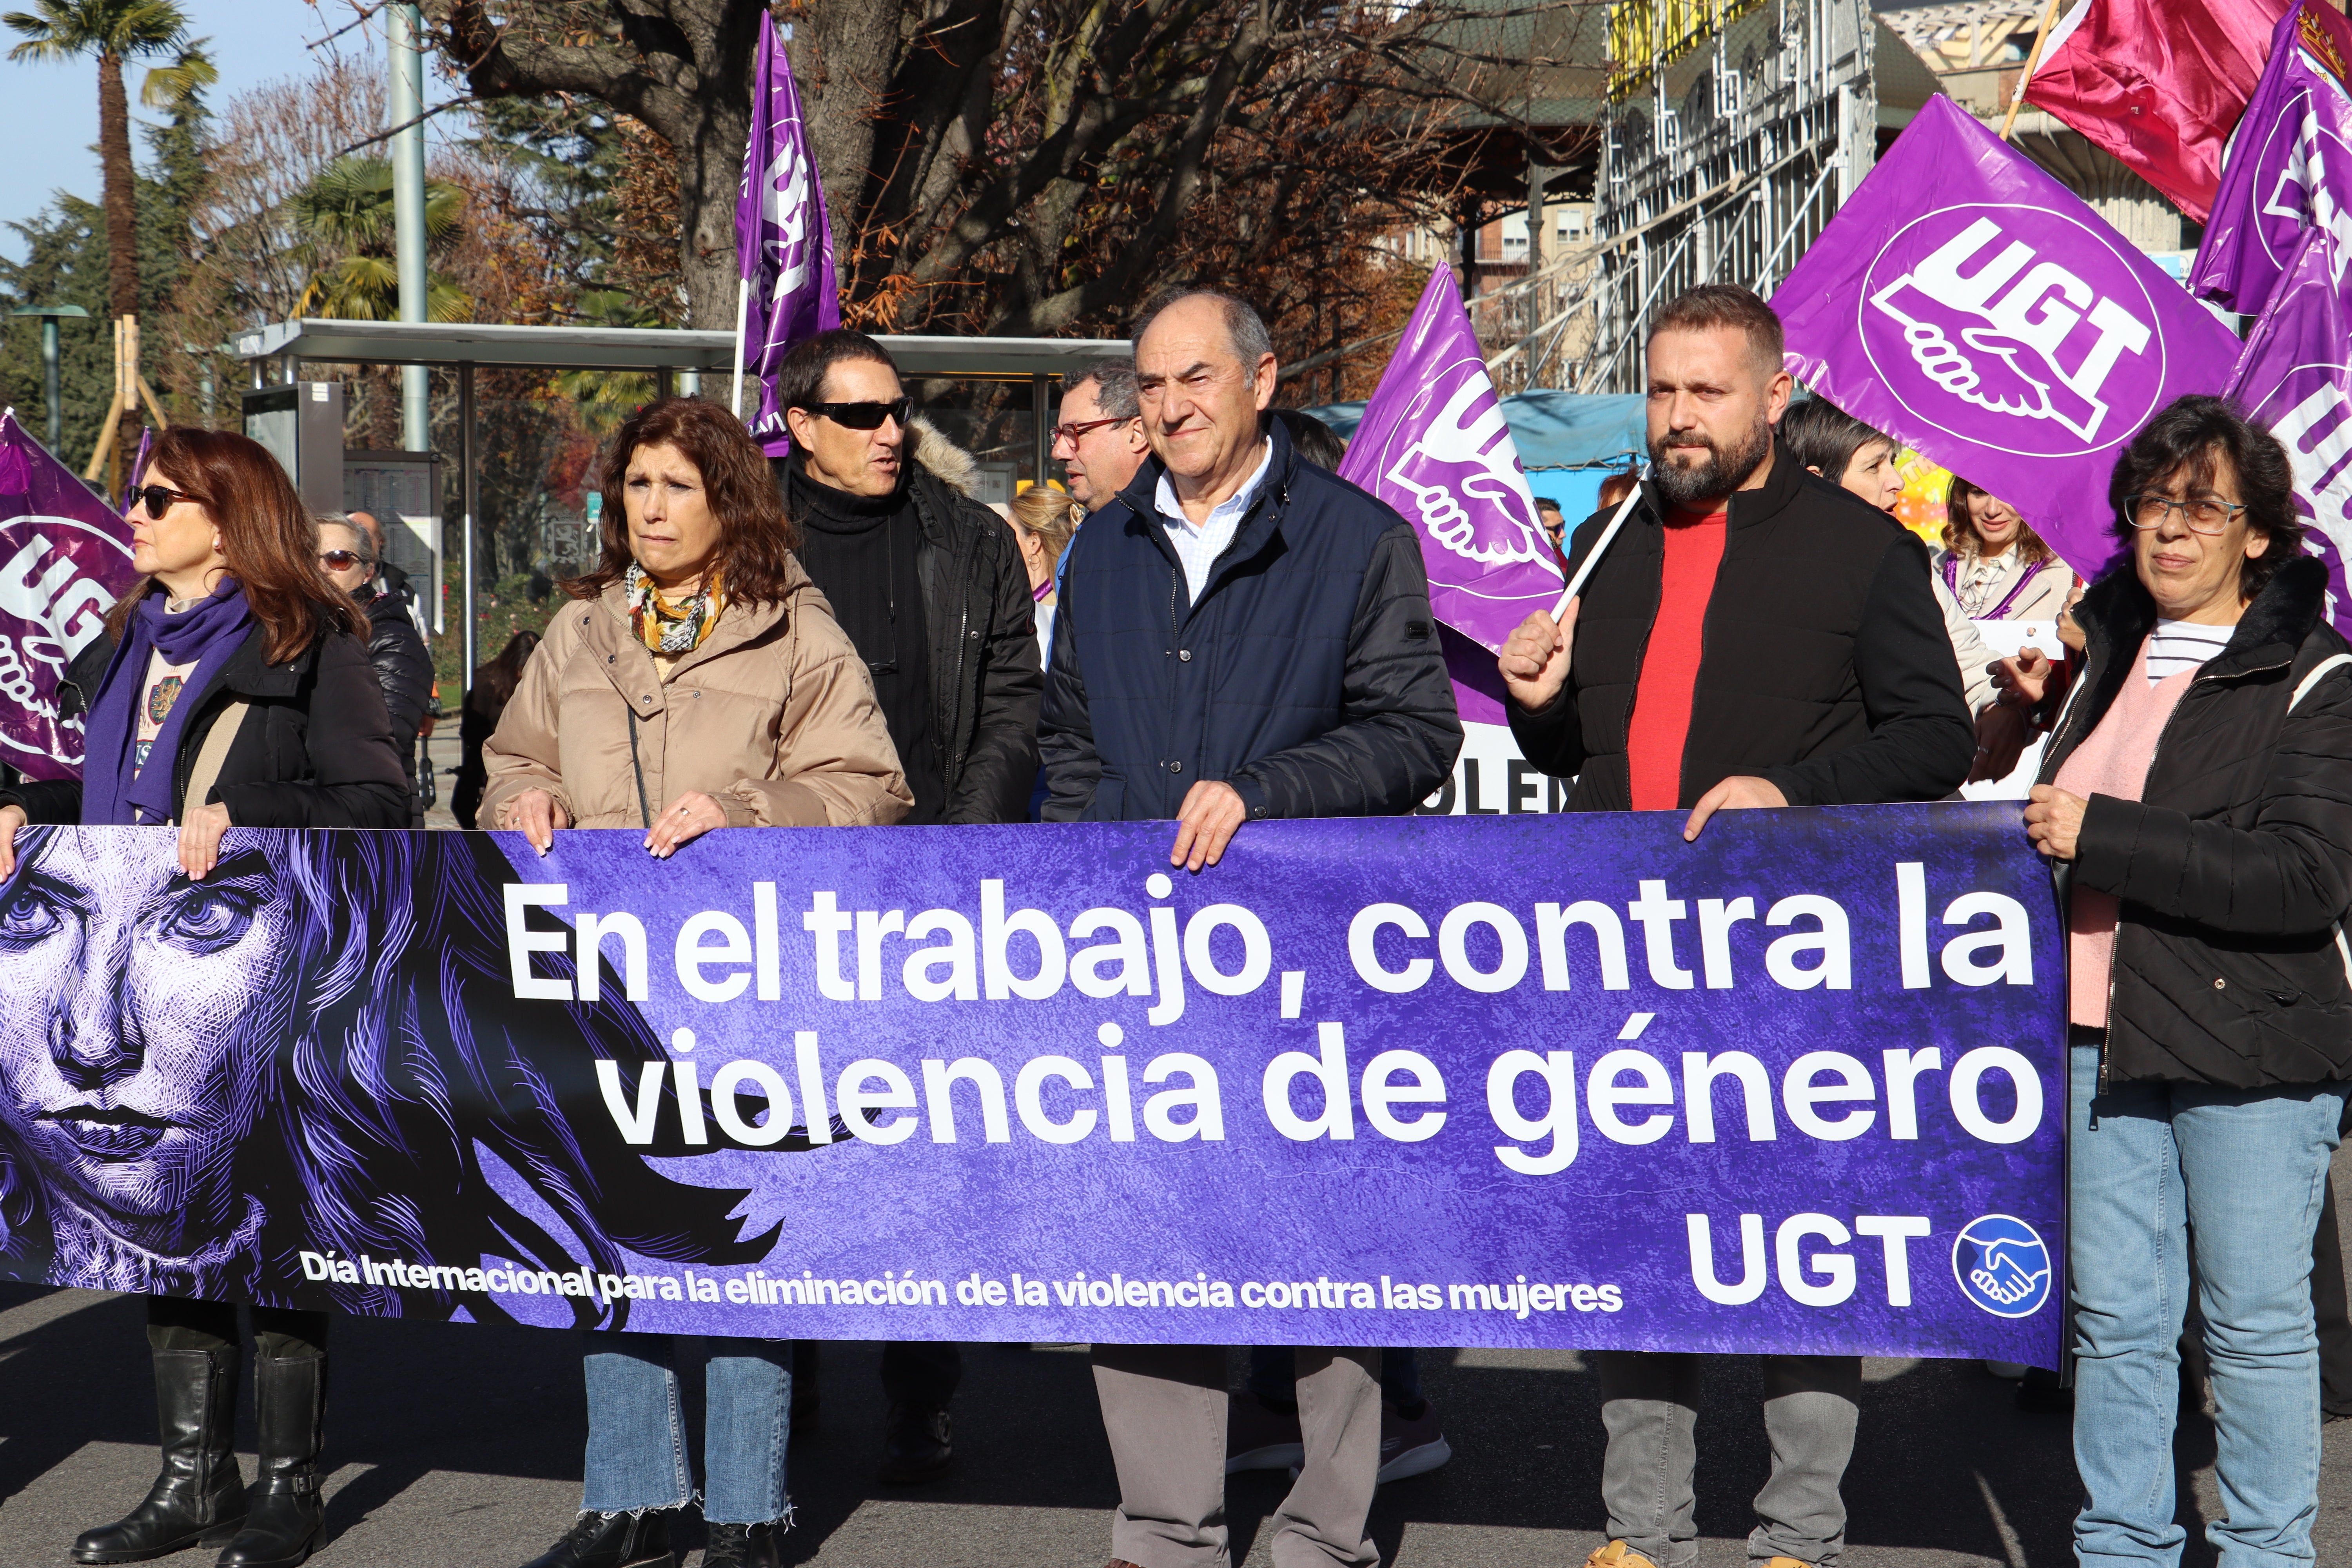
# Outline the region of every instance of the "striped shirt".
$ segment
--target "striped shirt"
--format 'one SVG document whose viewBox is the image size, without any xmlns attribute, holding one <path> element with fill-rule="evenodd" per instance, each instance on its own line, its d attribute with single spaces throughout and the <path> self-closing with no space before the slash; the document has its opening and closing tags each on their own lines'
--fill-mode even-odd
<svg viewBox="0 0 2352 1568">
<path fill-rule="evenodd" d="M 2186 621 L 2160 619 L 2147 639 L 2146 666 L 2148 683 L 2153 686 L 2174 675 L 2197 668 L 2223 651 L 2234 633 L 2234 626 L 2194 624 Z"/>
</svg>

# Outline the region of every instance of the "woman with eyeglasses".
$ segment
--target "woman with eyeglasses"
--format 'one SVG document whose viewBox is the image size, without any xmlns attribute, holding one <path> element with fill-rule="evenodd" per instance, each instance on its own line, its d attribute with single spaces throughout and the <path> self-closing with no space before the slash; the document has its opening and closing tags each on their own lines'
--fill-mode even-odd
<svg viewBox="0 0 2352 1568">
<path fill-rule="evenodd" d="M 487 780 L 478 820 L 523 836 L 543 854 L 567 828 L 625 828 L 658 863 L 715 831 L 761 827 L 888 825 L 912 804 L 863 661 L 792 552 L 795 538 L 762 453 L 740 421 L 714 404 L 676 397 L 643 407 L 620 426 L 603 459 L 603 552 L 593 571 L 562 586 L 573 602 L 554 615 L 483 753 Z M 583 1347 L 589 1423 L 583 1502 L 572 1525 L 530 1568 L 618 1568 L 672 1560 L 672 1527 L 699 1495 L 709 1568 L 772 1568 L 791 1507 L 784 1479 L 793 1362 L 788 1341 L 713 1340 L 705 1372 L 704 1487 L 697 1489 L 682 1434 L 681 1387 L 667 1336 L 596 1331 Z"/>
<path fill-rule="evenodd" d="M 434 677 L 431 657 L 414 621 L 394 605 L 379 610 L 377 587 L 379 559 L 372 534 L 342 514 L 325 514 L 319 519 L 319 563 L 330 581 L 350 594 L 369 617 L 368 652 L 392 721 L 394 742 L 405 764 L 415 756 L 418 735 L 432 698 Z M 412 787 L 409 826 L 423 827 L 424 804 Z"/>
<path fill-rule="evenodd" d="M 181 876 L 198 885 L 214 871 L 228 828 L 394 828 L 408 826 L 408 787 L 382 693 L 367 658 L 367 616 L 321 569 L 318 529 L 283 470 L 262 447 L 243 436 L 178 426 L 161 436 L 131 512 L 134 567 L 143 574 L 68 672 L 86 725 L 82 779 L 21 783 L 0 794 L 0 884 L 16 878 L 15 835 L 29 824 L 171 826 Z M 231 1447 L 239 1350 L 236 1307 L 187 1293 L 256 1297 L 239 1273 L 247 1237 L 221 1215 L 193 1212 L 165 1183 L 106 1232 L 89 1235 L 84 1279 L 148 1295 L 148 1333 L 157 1384 L 163 1468 L 144 1500 L 121 1521 L 82 1533 L 72 1552 L 80 1563 L 139 1562 L 195 1544 L 220 1550 L 219 1568 L 292 1568 L 318 1545 L 323 1520 L 319 1459 L 325 1378 L 326 1314 L 263 1304 L 252 1308 L 260 1482 L 248 1499 Z M 188 1066 L 154 1051 L 113 1053 L 95 1066 L 77 1045 L 76 1019 L 61 1011 L 50 1036 L 59 1104 L 105 1103 L 114 1118 L 57 1121 L 60 1135 L 90 1158 L 196 1133 L 168 1117 Z"/>
<path fill-rule="evenodd" d="M 2158 415 L 2120 458 L 2109 488 L 2126 557 L 2089 589 L 2074 612 L 2086 638 L 2084 664 L 2024 816 L 2030 837 L 2058 870 L 2069 913 L 2072 1073 L 2068 1239 L 2076 1363 L 2074 1450 L 2086 1498 L 2075 1522 L 2076 1555 L 2085 1563 L 2178 1563 L 2186 1534 L 2176 1520 L 2173 1437 L 2185 1300 L 2194 1278 L 2210 1362 L 2223 1515 L 2206 1529 L 2223 1563 L 2310 1563 L 2320 1456 L 2320 1394 L 2311 1285 L 2314 1231 L 2352 1067 L 2352 956 L 2342 923 L 2352 897 L 2352 650 L 2328 622 L 2326 565 L 2304 553 L 2288 458 L 2277 440 L 2218 397 L 2185 397 Z"/>
</svg>

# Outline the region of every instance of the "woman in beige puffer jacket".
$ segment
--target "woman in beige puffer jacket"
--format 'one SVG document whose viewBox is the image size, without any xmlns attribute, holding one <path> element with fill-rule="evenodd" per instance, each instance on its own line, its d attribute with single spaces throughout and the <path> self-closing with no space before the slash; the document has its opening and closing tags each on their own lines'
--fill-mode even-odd
<svg viewBox="0 0 2352 1568">
<path fill-rule="evenodd" d="M 621 427 L 605 467 L 604 552 L 598 569 L 565 588 L 578 600 L 554 616 L 483 754 L 488 781 L 478 821 L 523 832 L 544 851 L 556 827 L 640 827 L 656 856 L 718 826 L 870 826 L 895 823 L 912 804 L 865 668 L 820 592 L 791 554 L 793 537 L 763 456 L 737 422 L 712 405 L 677 398 L 647 406 Z"/>
</svg>

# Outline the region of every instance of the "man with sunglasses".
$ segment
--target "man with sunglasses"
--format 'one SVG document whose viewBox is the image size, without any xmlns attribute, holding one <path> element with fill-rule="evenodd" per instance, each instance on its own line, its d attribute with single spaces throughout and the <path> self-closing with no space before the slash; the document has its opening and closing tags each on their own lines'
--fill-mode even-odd
<svg viewBox="0 0 2352 1568">
<path fill-rule="evenodd" d="M 1405 814 L 1448 778 L 1463 740 L 1415 533 L 1391 508 L 1301 458 L 1270 410 L 1278 370 L 1265 326 L 1251 306 L 1228 295 L 1192 289 L 1148 309 L 1135 336 L 1139 410 L 1152 453 L 1120 493 L 1101 506 L 1073 543 L 1055 626 L 1043 734 L 1052 820 L 1177 821 L 1169 862 L 1196 874 L 1217 864 L 1241 826 L 1267 818 Z M 1113 1563 L 1149 1568 L 1203 1568 L 1229 1558 L 1224 1492 L 1229 1414 L 1223 1347 L 1097 1344 L 1092 1351 L 1097 1391 L 1122 1494 L 1112 1529 Z M 1274 1562 L 1370 1568 L 1379 1558 L 1365 1525 L 1381 1468 L 1383 1436 L 1378 1350 L 1320 1347 L 1293 1352 L 1302 1468 L 1271 1524 Z"/>
<path fill-rule="evenodd" d="M 915 804 L 906 824 L 1024 823 L 1038 766 L 1035 735 L 1042 678 L 1031 588 L 1013 535 L 998 515 L 942 478 L 940 470 L 971 470 L 971 461 L 923 423 L 915 421 L 892 360 L 871 336 L 837 329 L 797 344 L 780 366 L 777 387 L 793 448 L 776 464 L 788 513 L 803 534 L 798 555 L 866 663 Z M 889 1405 L 881 1479 L 891 1486 L 925 1483 L 943 1476 L 952 1458 L 950 1400 L 961 1378 L 960 1349 L 950 1342 L 887 1343 L 880 1370 Z M 814 1389 L 814 1347 L 795 1360 L 795 1375 Z"/>
<path fill-rule="evenodd" d="M 1133 360 L 1122 357 L 1100 360 L 1087 366 L 1065 386 L 1060 405 L 1061 423 L 1052 428 L 1052 457 L 1064 465 L 1070 494 L 1091 513 L 1108 505 L 1131 480 L 1150 451 L 1141 419 Z"/>
</svg>

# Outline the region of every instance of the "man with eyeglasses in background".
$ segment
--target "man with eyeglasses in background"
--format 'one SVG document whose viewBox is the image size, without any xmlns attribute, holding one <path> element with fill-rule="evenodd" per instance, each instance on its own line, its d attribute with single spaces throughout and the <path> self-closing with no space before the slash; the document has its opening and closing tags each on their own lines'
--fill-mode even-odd
<svg viewBox="0 0 2352 1568">
<path fill-rule="evenodd" d="M 797 554 L 865 662 L 916 805 L 902 821 L 913 825 L 1024 822 L 1039 763 L 1036 733 L 1043 681 L 1030 585 L 1013 533 L 994 512 L 932 471 L 962 456 L 923 424 L 909 451 L 910 405 L 888 353 L 870 335 L 837 329 L 800 342 L 781 363 L 777 388 L 793 449 L 775 463 L 787 512 L 802 533 Z M 950 1342 L 886 1343 L 880 1370 L 889 1405 L 881 1479 L 886 1485 L 918 1485 L 943 1476 L 953 1457 L 949 1404 L 961 1374 L 960 1348 Z M 814 1394 L 814 1351 L 795 1357 L 795 1376 L 811 1385 L 795 1404 Z"/>
<path fill-rule="evenodd" d="M 1093 362 L 1065 385 L 1060 405 L 1061 423 L 1052 428 L 1051 454 L 1065 468 L 1069 492 L 1089 513 L 1100 510 L 1125 489 L 1150 451 L 1141 418 L 1134 361 L 1121 356 Z"/>
</svg>

